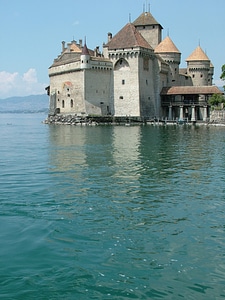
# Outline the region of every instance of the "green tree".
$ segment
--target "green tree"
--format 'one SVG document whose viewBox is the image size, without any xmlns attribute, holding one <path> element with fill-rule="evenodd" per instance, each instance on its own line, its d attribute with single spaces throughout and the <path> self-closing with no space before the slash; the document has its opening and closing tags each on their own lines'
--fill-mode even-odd
<svg viewBox="0 0 225 300">
<path fill-rule="evenodd" d="M 225 78 L 225 64 L 221 67 L 222 75 L 221 73 L 220 80 L 221 78 L 224 82 Z M 225 86 L 223 86 L 223 87 L 225 91 Z"/>
<path fill-rule="evenodd" d="M 212 106 L 214 106 L 218 107 L 220 105 L 225 103 L 225 99 L 223 95 L 219 94 L 214 94 L 210 97 L 209 102 L 209 104 Z"/>
</svg>

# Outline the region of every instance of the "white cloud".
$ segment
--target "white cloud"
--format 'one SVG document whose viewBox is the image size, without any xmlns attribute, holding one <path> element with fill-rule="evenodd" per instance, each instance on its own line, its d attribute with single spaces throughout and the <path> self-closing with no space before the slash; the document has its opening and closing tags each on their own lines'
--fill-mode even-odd
<svg viewBox="0 0 225 300">
<path fill-rule="evenodd" d="M 11 73 L 5 71 L 1 71 L 0 74 L 0 99 L 2 99 L 14 96 L 24 96 L 38 94 L 44 94 L 45 92 L 45 88 L 48 84 L 39 83 L 37 77 L 36 70 L 32 68 L 26 72 L 22 75 L 17 72 Z"/>
<path fill-rule="evenodd" d="M 30 69 L 25 73 L 23 75 L 23 80 L 28 83 L 37 83 L 37 77 L 36 70 L 31 68 L 32 69 Z"/>
</svg>

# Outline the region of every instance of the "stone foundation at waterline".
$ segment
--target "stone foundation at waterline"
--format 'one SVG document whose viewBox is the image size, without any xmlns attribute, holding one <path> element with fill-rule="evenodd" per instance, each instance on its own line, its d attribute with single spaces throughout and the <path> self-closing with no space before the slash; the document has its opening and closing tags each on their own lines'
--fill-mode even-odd
<svg viewBox="0 0 225 300">
<path fill-rule="evenodd" d="M 124 116 L 126 117 L 105 116 L 80 116 L 69 114 L 65 115 L 61 114 L 58 114 L 54 115 L 49 115 L 45 121 L 43 122 L 46 124 L 67 125 L 91 125 L 89 126 L 98 125 L 113 125 L 134 124 L 142 124 L 146 123 L 147 120 L 143 118 L 139 117 L 132 117 Z"/>
<path fill-rule="evenodd" d="M 215 124 L 225 124 L 225 110 L 213 110 L 212 112 L 211 110 L 210 117 L 210 123 Z"/>
</svg>

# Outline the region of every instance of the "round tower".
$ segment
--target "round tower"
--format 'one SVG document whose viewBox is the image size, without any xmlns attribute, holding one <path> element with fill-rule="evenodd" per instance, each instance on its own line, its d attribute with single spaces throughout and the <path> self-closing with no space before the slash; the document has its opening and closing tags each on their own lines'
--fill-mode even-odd
<svg viewBox="0 0 225 300">
<path fill-rule="evenodd" d="M 210 60 L 200 46 L 198 46 L 186 60 L 187 64 L 187 74 L 191 76 L 193 85 L 196 86 L 206 86 L 211 85 L 209 79 L 209 75 L 212 79 L 212 73 L 210 76 L 209 74 L 212 69 L 210 69 Z"/>
<path fill-rule="evenodd" d="M 159 55 L 160 55 L 163 60 L 169 65 L 170 73 L 168 77 L 168 85 L 171 86 L 178 85 L 179 83 L 179 67 L 181 58 L 181 54 L 180 52 L 173 42 L 169 36 L 168 36 L 155 48 L 154 52 Z"/>
<path fill-rule="evenodd" d="M 86 44 L 86 40 L 84 46 L 84 48 L 83 46 L 81 57 L 80 56 L 81 64 L 81 69 L 89 69 L 90 67 L 90 55 Z"/>
<path fill-rule="evenodd" d="M 213 64 L 210 62 L 210 70 L 208 76 L 208 84 L 210 87 L 213 83 L 214 68 Z"/>
</svg>

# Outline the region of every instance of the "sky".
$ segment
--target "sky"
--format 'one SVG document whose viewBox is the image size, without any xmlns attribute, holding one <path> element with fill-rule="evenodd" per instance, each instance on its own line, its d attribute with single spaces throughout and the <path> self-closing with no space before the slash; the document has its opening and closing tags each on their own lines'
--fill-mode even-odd
<svg viewBox="0 0 225 300">
<path fill-rule="evenodd" d="M 221 86 L 225 85 L 220 79 L 222 65 L 225 64 L 225 38 L 224 34 L 225 22 L 225 0 L 147 0 L 115 0 L 109 1 L 97 0 L 93 1 L 89 0 L 84 1 L 72 0 L 61 1 L 55 0 L 0 0 L 0 99 L 16 96 L 22 96 L 45 93 L 45 89 L 49 84 L 48 69 L 56 58 L 61 52 L 61 42 L 77 41 L 86 39 L 88 48 L 94 49 L 98 45 L 102 51 L 102 44 L 107 42 L 107 35 L 109 31 L 114 35 L 130 21 L 134 21 L 143 11 L 144 7 L 149 9 L 154 18 L 164 27 L 162 37 L 165 38 L 168 34 L 182 54 L 180 67 L 186 67 L 185 59 L 190 55 L 199 44 L 209 57 L 214 66 L 214 84 Z"/>
</svg>

